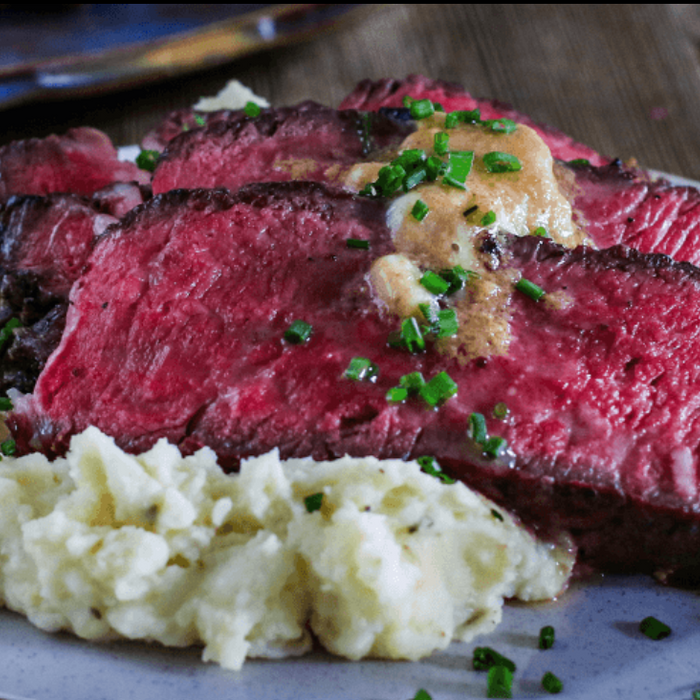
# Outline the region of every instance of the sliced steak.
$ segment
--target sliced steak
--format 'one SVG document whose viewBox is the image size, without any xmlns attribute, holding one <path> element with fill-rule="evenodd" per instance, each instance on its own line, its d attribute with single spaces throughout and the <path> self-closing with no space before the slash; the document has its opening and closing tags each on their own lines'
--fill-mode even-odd
<svg viewBox="0 0 700 700">
<path fill-rule="evenodd" d="M 157 194 L 180 188 L 226 187 L 233 190 L 251 182 L 301 180 L 336 182 L 342 180 L 344 167 L 350 166 L 401 142 L 416 127 L 410 122 L 394 120 L 384 115 L 364 115 L 354 110 L 337 111 L 314 103 L 305 103 L 300 106 L 263 111 L 258 117 L 250 118 L 239 112 L 222 121 L 214 121 L 205 128 L 188 131 L 173 139 L 158 163 L 153 180 L 153 192 Z"/>
<path fill-rule="evenodd" d="M 234 195 L 224 191 L 170 192 L 132 213 L 100 242 L 73 293 L 65 335 L 38 381 L 34 396 L 21 399 L 10 422 L 22 450 L 36 445 L 53 454 L 63 452 L 71 435 L 94 423 L 129 451 L 143 450 L 163 435 L 189 452 L 207 444 L 217 451 L 225 468 L 234 468 L 241 458 L 279 447 L 282 456 L 337 457 L 344 454 L 410 458 L 430 453 L 455 475 L 519 514 L 525 522 L 548 534 L 571 530 L 585 560 L 605 568 L 648 570 L 700 565 L 700 506 L 697 472 L 700 437 L 700 336 L 695 319 L 700 308 L 700 272 L 692 266 L 618 247 L 602 251 L 581 248 L 571 252 L 535 237 L 484 240 L 495 262 L 515 268 L 549 292 L 548 300 L 536 302 L 521 294 L 514 294 L 510 353 L 461 364 L 434 350 L 415 355 L 386 345 L 398 322 L 375 305 L 366 277 L 372 258 L 392 250 L 381 204 L 311 183 L 252 184 Z M 420 370 L 429 379 L 445 369 L 458 384 L 460 392 L 435 411 L 416 398 L 394 406 L 384 398 L 404 374 Z M 489 433 L 507 438 L 510 448 L 500 459 L 489 460 L 469 437 L 470 413 L 484 413 Z M 377 382 L 346 380 L 344 373 L 353 357 L 367 357 L 379 366 Z M 285 329 L 297 318 L 313 325 L 311 339 L 299 345 L 284 341 Z M 348 237 L 369 239 L 371 251 L 348 249 L 344 242 Z M 493 419 L 494 406 L 504 401 L 510 410 L 506 420 Z"/>
<path fill-rule="evenodd" d="M 383 79 L 377 81 L 365 80 L 359 83 L 350 95 L 341 102 L 340 109 L 354 109 L 368 111 L 376 111 L 382 108 L 399 108 L 403 106 L 403 98 L 407 96 L 416 99 L 429 99 L 442 105 L 446 111 L 469 110 L 479 108 L 483 119 L 508 118 L 527 125 L 536 130 L 548 146 L 555 158 L 566 161 L 577 159 L 586 159 L 595 165 L 603 165 L 610 160 L 587 146 L 576 142 L 570 137 L 551 126 L 534 122 L 530 117 L 497 100 L 488 100 L 473 98 L 460 84 L 431 79 L 418 75 L 410 75 L 405 80 Z"/>
<path fill-rule="evenodd" d="M 43 139 L 30 139 L 13 142 L 0 148 L 0 202 L 6 201 L 12 196 L 18 194 L 45 195 L 49 193 L 58 192 L 88 195 L 116 181 L 136 181 L 142 184 L 148 184 L 149 175 L 131 163 L 119 161 L 116 150 L 107 136 L 98 130 L 83 127 L 70 130 L 63 136 L 52 135 Z"/>
</svg>

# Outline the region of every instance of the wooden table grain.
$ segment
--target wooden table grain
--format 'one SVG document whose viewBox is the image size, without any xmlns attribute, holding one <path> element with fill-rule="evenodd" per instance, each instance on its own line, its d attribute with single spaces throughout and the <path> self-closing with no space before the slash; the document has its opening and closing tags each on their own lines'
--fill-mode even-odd
<svg viewBox="0 0 700 700">
<path fill-rule="evenodd" d="M 0 142 L 61 132 L 73 126 L 90 125 L 104 130 L 118 146 L 135 143 L 171 110 L 193 104 L 201 95 L 215 94 L 229 79 L 239 79 L 275 105 L 292 104 L 308 97 L 334 106 L 363 78 L 402 77 L 414 72 L 461 83 L 475 96 L 499 98 L 542 122 L 549 123 L 607 155 L 637 159 L 641 165 L 700 180 L 700 11 L 696 5 L 503 5 L 397 5 L 363 5 L 330 31 L 324 31 L 301 43 L 261 52 L 214 68 L 137 89 L 63 101 L 28 105 L 0 112 Z"/>
</svg>

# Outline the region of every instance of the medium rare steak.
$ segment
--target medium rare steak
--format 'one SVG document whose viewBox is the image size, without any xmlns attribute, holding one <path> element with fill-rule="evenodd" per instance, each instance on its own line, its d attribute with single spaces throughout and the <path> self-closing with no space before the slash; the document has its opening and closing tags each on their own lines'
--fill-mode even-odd
<svg viewBox="0 0 700 700">
<path fill-rule="evenodd" d="M 557 129 L 548 125 L 536 123 L 528 116 L 497 100 L 474 99 L 460 84 L 431 79 L 418 75 L 410 75 L 405 80 L 383 79 L 377 81 L 365 80 L 359 83 L 350 95 L 341 102 L 340 109 L 354 109 L 368 111 L 376 111 L 382 108 L 402 108 L 404 98 L 425 99 L 440 103 L 447 112 L 480 109 L 482 119 L 508 118 L 533 128 L 547 144 L 555 158 L 565 161 L 577 159 L 587 159 L 594 165 L 602 165 L 610 161 L 589 147 L 579 143 Z"/>
<path fill-rule="evenodd" d="M 226 187 L 233 190 L 251 182 L 301 180 L 336 182 L 342 180 L 343 169 L 399 143 L 416 127 L 408 121 L 397 121 L 385 115 L 364 115 L 354 110 L 339 111 L 308 102 L 299 106 L 264 111 L 256 118 L 247 117 L 240 111 L 221 121 L 215 120 L 205 128 L 188 131 L 173 139 L 158 163 L 153 180 L 153 192 L 157 194 L 180 188 Z"/>
<path fill-rule="evenodd" d="M 344 454 L 407 458 L 433 454 L 443 466 L 547 534 L 571 530 L 585 560 L 605 568 L 644 570 L 697 566 L 700 547 L 700 509 L 697 472 L 700 435 L 699 341 L 700 272 L 690 265 L 621 248 L 567 250 L 538 237 L 484 237 L 481 244 L 496 267 L 520 274 L 548 291 L 542 302 L 513 291 L 510 352 L 463 363 L 432 348 L 415 355 L 386 343 L 399 321 L 379 308 L 366 281 L 371 260 L 392 250 L 382 204 L 317 184 L 293 183 L 251 185 L 234 194 L 223 191 L 176 191 L 157 197 L 112 228 L 94 251 L 87 270 L 73 290 L 66 332 L 38 381 L 34 395 L 20 400 L 10 422 L 22 450 L 36 445 L 53 454 L 63 452 L 71 435 L 94 423 L 129 451 L 143 450 L 163 435 L 189 452 L 209 444 L 229 469 L 244 457 L 279 447 L 282 456 L 337 457 Z M 416 396 L 394 405 L 385 396 L 406 375 L 418 370 L 427 380 L 446 370 L 459 387 L 459 393 L 434 410 Z M 507 438 L 509 449 L 493 460 L 470 438 L 470 414 L 486 415 L 488 433 Z M 353 381 L 344 374 L 353 357 L 369 358 L 380 370 L 375 381 Z M 299 344 L 285 340 L 285 330 L 298 318 L 312 325 L 311 338 Z M 348 248 L 347 238 L 369 240 L 370 250 Z M 494 407 L 504 402 L 509 410 L 505 419 L 494 419 Z"/>
<path fill-rule="evenodd" d="M 18 194 L 45 195 L 49 193 L 58 192 L 88 195 L 116 181 L 136 181 L 142 184 L 148 184 L 149 175 L 131 163 L 119 161 L 116 150 L 107 136 L 96 129 L 82 127 L 70 130 L 63 136 L 53 135 L 43 139 L 30 139 L 13 142 L 0 148 L 0 202 L 6 201 L 12 196 Z"/>
</svg>

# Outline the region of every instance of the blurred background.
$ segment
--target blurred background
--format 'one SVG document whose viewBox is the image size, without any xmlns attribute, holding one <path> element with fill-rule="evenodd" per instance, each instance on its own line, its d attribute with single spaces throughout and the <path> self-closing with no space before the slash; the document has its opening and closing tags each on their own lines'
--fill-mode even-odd
<svg viewBox="0 0 700 700">
<path fill-rule="evenodd" d="M 1 5 L 0 19 L 0 145 L 15 139 L 63 132 L 72 126 L 87 125 L 103 129 L 117 145 L 135 144 L 171 110 L 194 104 L 200 96 L 216 94 L 228 80 L 238 79 L 275 105 L 291 104 L 309 98 L 334 106 L 363 78 L 402 77 L 414 72 L 463 84 L 474 96 L 498 98 L 610 156 L 638 159 L 640 165 L 700 180 L 700 11 L 696 5 L 481 5 L 397 5 Z M 176 44 L 163 43 L 176 34 Z"/>
</svg>

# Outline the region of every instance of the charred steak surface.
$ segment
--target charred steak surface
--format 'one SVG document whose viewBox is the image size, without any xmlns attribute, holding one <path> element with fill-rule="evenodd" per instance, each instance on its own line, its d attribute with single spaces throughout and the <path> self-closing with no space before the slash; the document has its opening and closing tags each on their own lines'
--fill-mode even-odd
<svg viewBox="0 0 700 700">
<path fill-rule="evenodd" d="M 101 241 L 73 292 L 65 334 L 37 383 L 35 394 L 20 401 L 11 423 L 23 449 L 39 445 L 47 452 L 63 452 L 71 435 L 94 423 L 130 451 L 144 450 L 163 435 L 188 452 L 209 444 L 230 469 L 242 458 L 278 447 L 283 457 L 334 458 L 344 454 L 407 458 L 430 454 L 461 479 L 495 499 L 544 532 L 572 531 L 587 560 L 603 567 L 647 570 L 694 565 L 700 543 L 700 508 L 696 476 L 700 430 L 698 394 L 700 274 L 693 266 L 620 248 L 570 251 L 533 237 L 483 240 L 500 264 L 541 285 L 555 303 L 513 294 L 513 339 L 508 354 L 461 363 L 434 350 L 415 355 L 386 345 L 399 321 L 378 307 L 365 280 L 372 259 L 393 249 L 381 204 L 311 182 L 251 185 L 234 194 L 223 191 L 176 191 L 158 197 L 128 216 Z M 459 386 L 458 394 L 434 410 L 417 398 L 393 405 L 385 395 L 404 375 L 417 370 L 428 379 L 445 370 Z M 471 412 L 484 413 L 490 434 L 505 437 L 510 447 L 499 459 L 487 460 L 468 435 Z M 370 358 L 380 368 L 376 382 L 355 382 L 343 376 L 352 357 Z M 284 340 L 285 329 L 298 318 L 313 325 L 309 341 L 298 345 Z M 370 251 L 348 249 L 347 238 L 369 239 Z M 506 420 L 493 419 L 494 406 L 504 401 L 510 410 Z"/>
</svg>

